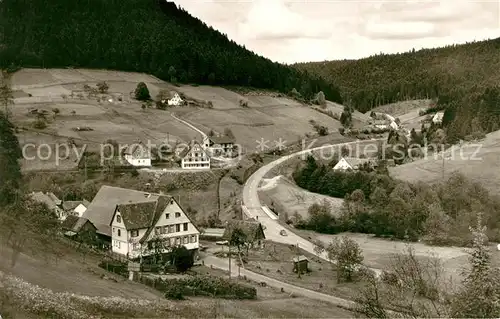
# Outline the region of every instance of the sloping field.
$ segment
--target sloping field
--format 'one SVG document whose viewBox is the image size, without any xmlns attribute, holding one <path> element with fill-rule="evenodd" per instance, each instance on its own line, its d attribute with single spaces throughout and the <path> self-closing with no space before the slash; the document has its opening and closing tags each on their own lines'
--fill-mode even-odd
<svg viewBox="0 0 500 319">
<path fill-rule="evenodd" d="M 278 204 L 287 211 L 290 218 L 296 211 L 304 219 L 309 218 L 308 210 L 311 205 L 315 203 L 321 204 L 325 200 L 331 204 L 333 212 L 339 212 L 343 202 L 343 199 L 335 198 L 327 196 L 306 191 L 300 188 L 282 176 L 281 176 L 268 180 L 267 179 L 268 184 L 264 183 L 258 194 L 263 194 L 277 204 Z"/>
<path fill-rule="evenodd" d="M 354 128 L 359 128 L 365 126 L 368 122 L 370 118 L 369 114 L 364 114 L 356 110 L 352 113 L 353 124 L 352 122 Z M 327 104 L 325 109 L 323 110 L 333 112 L 331 113 L 336 114 L 340 117 L 344 109 L 344 106 L 333 102 L 327 101 Z"/>
<path fill-rule="evenodd" d="M 288 143 L 294 142 L 303 137 L 308 133 L 314 133 L 314 129 L 308 120 L 314 120 L 320 125 L 327 126 L 330 132 L 338 135 L 339 122 L 331 118 L 308 107 L 302 106 L 277 106 L 275 107 L 268 107 L 245 109 L 244 108 L 231 110 L 202 110 L 188 114 L 185 118 L 201 129 L 208 131 L 211 129 L 216 132 L 223 132 L 225 128 L 231 129 L 235 136 L 237 143 L 241 145 L 245 151 L 253 151 L 257 150 L 258 145 L 257 141 L 263 139 L 269 141 L 267 145 L 271 148 L 276 146 L 275 144 L 280 138 Z"/>
<path fill-rule="evenodd" d="M 444 167 L 444 172 L 445 178 L 448 178 L 453 171 L 459 171 L 469 178 L 480 183 L 492 193 L 496 194 L 500 194 L 500 161 L 500 130 L 487 135 L 484 140 L 476 143 L 464 143 L 462 146 L 458 145 L 446 151 Z M 403 165 L 394 167 L 389 169 L 391 175 L 396 178 L 413 182 L 418 181 L 435 182 L 441 180 L 443 175 L 443 161 L 440 153 L 438 156 L 431 155 L 427 158 L 422 159 Z"/>
<path fill-rule="evenodd" d="M 47 128 L 39 131 L 53 136 L 54 140 L 47 144 L 54 144 L 69 137 L 92 143 L 101 143 L 111 138 L 121 144 L 128 144 L 140 141 L 156 144 L 168 141 L 172 144 L 176 141 L 186 142 L 199 137 L 197 132 L 171 117 L 169 110 L 163 111 L 152 108 L 142 109 L 141 104 L 130 96 L 139 82 L 145 82 L 153 99 L 161 89 L 176 90 L 184 93 L 187 97 L 211 101 L 214 105 L 214 109 L 187 107 L 177 107 L 170 109 L 204 132 L 214 131 L 222 134 L 226 128 L 231 129 L 236 138 L 236 142 L 242 146 L 244 151 L 262 150 L 257 148 L 257 141 L 264 139 L 268 148 L 276 147 L 275 141 L 295 142 L 308 134 L 315 134 L 313 126 L 308 121 L 313 120 L 320 125 L 328 127 L 333 136 L 338 135 L 339 122 L 326 115 L 286 98 L 258 95 L 243 96 L 237 93 L 218 87 L 185 85 L 177 87 L 146 74 L 101 70 L 69 69 L 23 69 L 13 74 L 11 81 L 16 94 L 15 105 L 11 108 L 15 125 L 32 130 L 37 116 L 29 113 L 34 109 L 45 110 Z M 101 81 L 107 81 L 110 90 L 98 98 L 89 96 L 84 90 L 84 85 L 94 86 Z M 238 104 L 240 100 L 249 100 L 249 107 L 242 107 Z M 90 127 L 90 131 L 74 131 L 78 127 Z M 57 108 L 58 114 L 52 113 Z"/>
</svg>

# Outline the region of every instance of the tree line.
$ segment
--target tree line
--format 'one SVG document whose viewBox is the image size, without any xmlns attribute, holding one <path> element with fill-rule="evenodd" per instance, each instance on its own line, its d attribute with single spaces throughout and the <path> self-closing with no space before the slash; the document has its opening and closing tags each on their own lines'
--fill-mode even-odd
<svg viewBox="0 0 500 319">
<path fill-rule="evenodd" d="M 500 209 L 500 198 L 490 195 L 486 189 L 479 184 L 469 180 L 459 173 L 455 173 L 447 180 L 432 185 L 421 182 L 414 184 L 393 179 L 389 176 L 379 171 L 368 172 L 334 171 L 329 167 L 316 161 L 313 157 L 309 157 L 304 165 L 294 172 L 294 179 L 299 186 L 310 191 L 326 195 L 346 199 L 339 213 L 334 211 L 328 203 L 316 203 L 309 208 L 309 218 L 305 220 L 299 219 L 294 221 L 298 227 L 309 229 L 324 233 L 336 233 L 345 231 L 374 234 L 380 236 L 414 241 L 422 239 L 429 243 L 439 245 L 466 245 L 470 240 L 468 228 L 478 213 L 482 213 L 485 224 L 488 228 L 488 236 L 493 240 L 499 240 L 500 219 L 497 213 Z"/>
<path fill-rule="evenodd" d="M 6 244 L 12 249 L 11 266 L 15 266 L 18 257 L 21 252 L 28 250 L 34 253 L 44 253 L 53 248 L 51 244 L 53 238 L 57 235 L 60 225 L 56 215 L 45 204 L 41 203 L 35 202 L 25 190 L 22 184 L 22 176 L 19 161 L 22 155 L 18 140 L 15 134 L 15 130 L 14 126 L 8 119 L 5 113 L 0 110 L 0 233 L 0 244 Z"/>
<path fill-rule="evenodd" d="M 166 81 L 231 86 L 249 86 L 289 93 L 295 88 L 305 99 L 313 99 L 317 92 L 322 91 L 327 99 L 341 103 L 342 99 L 337 88 L 316 75 L 274 62 L 256 54 L 237 44 L 171 2 L 160 0 L 137 1 L 133 0 L 93 0 L 83 1 L 5 0 L 0 3 L 0 29 L 2 41 L 0 48 L 0 67 L 6 68 L 27 67 L 48 68 L 77 67 L 142 72 L 149 73 Z"/>
<path fill-rule="evenodd" d="M 446 110 L 444 122 L 450 140 L 455 141 L 472 133 L 478 126 L 486 132 L 500 129 L 500 96 L 496 72 L 500 67 L 500 59 L 498 53 L 500 49 L 500 38 L 496 39 L 469 43 L 462 45 L 454 45 L 433 49 L 426 49 L 397 54 L 381 54 L 358 60 L 351 60 L 302 63 L 295 65 L 298 69 L 321 75 L 331 83 L 339 86 L 344 102 L 362 112 L 367 112 L 380 105 L 414 99 L 437 99 L 436 110 Z"/>
</svg>

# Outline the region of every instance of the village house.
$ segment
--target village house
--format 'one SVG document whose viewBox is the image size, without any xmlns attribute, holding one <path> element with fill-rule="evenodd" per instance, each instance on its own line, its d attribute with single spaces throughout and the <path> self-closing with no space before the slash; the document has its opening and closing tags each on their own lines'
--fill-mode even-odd
<svg viewBox="0 0 500 319">
<path fill-rule="evenodd" d="M 172 98 L 168 99 L 167 104 L 170 106 L 178 106 L 182 105 L 184 101 L 183 100 L 177 92 L 174 92 Z"/>
<path fill-rule="evenodd" d="M 56 197 L 53 193 L 33 192 L 29 195 L 33 200 L 37 202 L 46 204 L 46 205 L 49 209 L 55 213 L 59 220 L 63 220 L 67 217 L 64 211 L 60 206 L 61 204 L 61 200 Z"/>
<path fill-rule="evenodd" d="M 333 168 L 333 170 L 356 170 L 360 169 L 363 165 L 367 164 L 371 166 L 371 168 L 375 168 L 377 165 L 374 159 L 366 158 L 344 157 L 343 156 Z"/>
<path fill-rule="evenodd" d="M 97 237 L 96 233 L 97 229 L 88 219 L 72 215 L 68 215 L 61 225 L 64 235 L 74 240 L 81 241 L 89 243 L 96 243 Z"/>
<path fill-rule="evenodd" d="M 193 257 L 197 253 L 199 246 L 199 231 L 179 205 L 172 197 L 164 195 L 155 195 L 154 200 L 150 200 L 150 197 L 145 197 L 142 201 L 125 203 L 116 205 L 110 225 L 112 229 L 112 252 L 119 254 L 124 255 L 131 259 L 148 256 L 158 252 L 163 254 L 168 252 L 175 247 L 183 246 L 193 252 Z"/>
<path fill-rule="evenodd" d="M 441 124 L 443 120 L 444 114 L 444 112 L 437 112 L 432 118 L 432 122 L 435 124 Z"/>
<path fill-rule="evenodd" d="M 235 144 L 233 138 L 229 136 L 205 136 L 203 143 L 205 148 L 210 150 L 209 151 L 216 156 L 219 155 L 231 156 L 233 152 Z"/>
<path fill-rule="evenodd" d="M 80 217 L 82 217 L 87 208 L 90 204 L 91 203 L 86 200 L 85 199 L 81 201 L 65 201 L 62 203 L 62 207 L 67 216 L 72 215 Z"/>
<path fill-rule="evenodd" d="M 139 142 L 128 146 L 124 153 L 124 157 L 127 162 L 128 163 L 133 166 L 140 167 L 151 167 L 151 151 L 147 145 L 145 145 L 141 142 Z"/>
<path fill-rule="evenodd" d="M 185 148 L 179 155 L 181 159 L 181 165 L 182 169 L 210 169 L 210 157 L 207 153 L 205 149 L 196 141 L 192 141 L 190 146 Z"/>
<path fill-rule="evenodd" d="M 236 229 L 240 229 L 244 233 L 245 237 L 246 244 L 250 247 L 261 246 L 266 237 L 261 223 L 257 221 L 251 219 L 249 220 L 231 220 L 227 221 L 224 234 L 222 239 L 229 241 L 231 241 L 233 234 Z"/>
<path fill-rule="evenodd" d="M 159 195 L 135 190 L 103 185 L 99 190 L 88 207 L 87 208 L 82 217 L 86 218 L 94 224 L 97 229 L 96 232 L 99 237 L 104 241 L 111 243 L 111 227 L 110 225 L 117 205 L 143 201 L 148 200 L 153 201 L 157 199 Z"/>
</svg>

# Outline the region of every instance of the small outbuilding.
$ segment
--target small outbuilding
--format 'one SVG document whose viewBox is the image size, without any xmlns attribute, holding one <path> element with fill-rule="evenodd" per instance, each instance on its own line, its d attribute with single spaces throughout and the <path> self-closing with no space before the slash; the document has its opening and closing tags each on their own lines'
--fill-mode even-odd
<svg viewBox="0 0 500 319">
<path fill-rule="evenodd" d="M 293 266 L 293 272 L 297 273 L 297 271 L 300 271 L 302 273 L 307 272 L 309 271 L 308 267 L 308 263 L 309 261 L 306 256 L 302 255 L 295 257 L 293 259 L 294 268 Z"/>
</svg>

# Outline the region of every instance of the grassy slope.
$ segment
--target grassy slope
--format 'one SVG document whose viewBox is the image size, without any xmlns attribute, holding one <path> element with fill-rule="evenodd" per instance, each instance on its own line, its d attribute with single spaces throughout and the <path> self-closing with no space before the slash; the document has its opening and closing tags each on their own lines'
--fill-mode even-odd
<svg viewBox="0 0 500 319">
<path fill-rule="evenodd" d="M 338 90 L 321 79 L 298 71 L 291 67 L 273 62 L 252 52 L 230 40 L 224 35 L 195 18 L 171 1 L 155 0 L 99 0 L 77 1 L 55 0 L 48 2 L 44 0 L 5 0 L 0 3 L 0 37 L 3 43 L 0 47 L 0 67 L 74 67 L 143 72 L 150 73 L 162 79 L 175 79 L 184 83 L 209 83 L 219 85 L 250 86 L 276 90 L 287 93 L 295 87 L 305 98 L 310 98 L 321 89 L 330 100 L 341 102 Z"/>
</svg>

